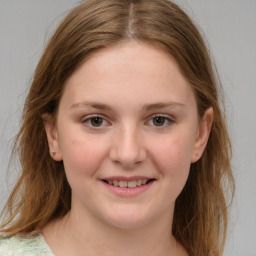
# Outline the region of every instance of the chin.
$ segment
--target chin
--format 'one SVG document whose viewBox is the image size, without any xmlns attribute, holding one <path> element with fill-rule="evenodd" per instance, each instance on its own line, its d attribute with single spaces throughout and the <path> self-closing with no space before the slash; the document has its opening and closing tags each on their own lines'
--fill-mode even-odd
<svg viewBox="0 0 256 256">
<path fill-rule="evenodd" d="M 149 216 L 152 214 L 148 214 L 142 210 L 136 209 L 133 207 L 129 207 L 127 210 L 127 207 L 123 207 L 123 209 L 121 209 L 115 210 L 108 214 L 104 216 L 105 222 L 106 222 L 111 226 L 121 229 L 129 230 L 141 228 L 146 225 L 150 223 L 152 220 L 152 216 Z"/>
</svg>

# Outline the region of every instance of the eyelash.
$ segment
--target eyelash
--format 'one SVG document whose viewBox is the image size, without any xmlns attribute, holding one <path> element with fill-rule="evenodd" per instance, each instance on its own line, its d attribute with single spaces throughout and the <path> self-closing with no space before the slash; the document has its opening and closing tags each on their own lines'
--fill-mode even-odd
<svg viewBox="0 0 256 256">
<path fill-rule="evenodd" d="M 99 129 L 103 127 L 111 125 L 108 121 L 106 121 L 105 117 L 100 116 L 102 115 L 95 114 L 93 115 L 86 116 L 83 120 L 82 118 L 82 123 L 87 125 L 90 128 L 95 129 Z M 161 128 L 169 126 L 174 122 L 173 117 L 172 119 L 169 115 L 161 114 L 155 114 L 152 116 L 150 116 L 150 118 L 146 123 L 146 124 L 150 124 L 151 123 L 151 126 Z M 158 119 L 156 118 L 163 118 L 164 124 L 162 125 L 158 125 L 152 124 L 153 121 L 154 123 L 154 119 Z M 91 122 L 95 119 L 99 119 L 102 121 L 103 125 L 101 124 L 98 126 L 93 126 Z"/>
<path fill-rule="evenodd" d="M 164 124 L 162 125 L 156 125 L 152 124 L 152 126 L 162 128 L 169 126 L 174 123 L 174 119 L 169 116 L 170 115 L 162 114 L 154 114 L 147 123 L 154 122 L 154 119 L 159 118 L 163 118 L 164 122 Z"/>
<path fill-rule="evenodd" d="M 103 123 L 108 123 L 109 125 L 109 122 L 105 120 L 105 118 L 100 115 L 96 114 L 87 116 L 83 119 L 82 118 L 82 123 L 84 124 L 88 124 L 86 125 L 93 129 L 98 129 L 102 128 L 102 125 L 98 126 L 91 125 L 93 124 L 91 122 L 95 119 L 101 119 Z M 104 124 L 103 126 L 105 126 Z"/>
</svg>

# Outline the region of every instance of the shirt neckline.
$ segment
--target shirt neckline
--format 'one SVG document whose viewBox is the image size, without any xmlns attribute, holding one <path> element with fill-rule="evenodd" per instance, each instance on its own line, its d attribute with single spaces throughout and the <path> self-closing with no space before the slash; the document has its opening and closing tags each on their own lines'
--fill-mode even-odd
<svg viewBox="0 0 256 256">
<path fill-rule="evenodd" d="M 42 233 L 40 231 L 39 236 L 40 241 L 42 244 L 49 252 L 50 254 L 51 252 L 52 256 L 54 256 L 54 255 L 51 249 L 47 243 Z"/>
</svg>

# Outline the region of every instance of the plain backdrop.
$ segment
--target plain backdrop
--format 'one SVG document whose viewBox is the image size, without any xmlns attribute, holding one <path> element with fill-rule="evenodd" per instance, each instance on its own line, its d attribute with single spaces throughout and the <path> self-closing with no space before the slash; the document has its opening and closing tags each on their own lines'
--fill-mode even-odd
<svg viewBox="0 0 256 256">
<path fill-rule="evenodd" d="M 256 179 L 256 69 L 256 0 L 175 0 L 178 4 L 184 8 L 198 25 L 206 38 L 217 66 L 224 88 L 226 96 L 226 105 L 228 113 L 228 123 L 232 139 L 234 152 L 233 161 L 234 172 L 236 180 L 236 194 L 230 218 L 231 222 L 225 256 L 256 256 L 256 187 L 255 183 Z M 33 76 L 33 72 L 44 47 L 58 23 L 70 9 L 81 1 L 67 0 L 0 0 L 0 167 L 0 209 L 3 205 L 13 185 L 17 172 L 12 165 L 7 172 L 12 142 L 20 124 L 23 102 Z"/>
</svg>

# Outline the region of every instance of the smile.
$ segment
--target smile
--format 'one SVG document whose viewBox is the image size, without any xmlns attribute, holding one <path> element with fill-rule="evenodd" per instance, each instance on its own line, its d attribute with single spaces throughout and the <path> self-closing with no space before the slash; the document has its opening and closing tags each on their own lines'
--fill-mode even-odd
<svg viewBox="0 0 256 256">
<path fill-rule="evenodd" d="M 100 180 L 105 185 L 104 187 L 110 191 L 110 192 L 115 194 L 115 195 L 128 198 L 131 197 L 138 196 L 143 193 L 144 193 L 152 187 L 156 180 L 157 179 L 149 177 L 141 176 L 126 177 L 120 176 L 114 176 L 110 177 L 106 177 Z"/>
<path fill-rule="evenodd" d="M 134 188 L 142 186 L 147 184 L 152 181 L 154 180 L 152 179 L 140 179 L 138 180 L 125 181 L 123 180 L 104 180 L 104 182 L 110 185 L 117 186 L 115 187 L 128 188 Z"/>
</svg>

